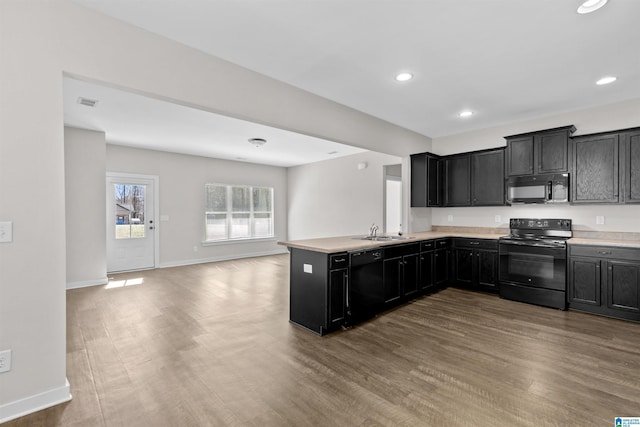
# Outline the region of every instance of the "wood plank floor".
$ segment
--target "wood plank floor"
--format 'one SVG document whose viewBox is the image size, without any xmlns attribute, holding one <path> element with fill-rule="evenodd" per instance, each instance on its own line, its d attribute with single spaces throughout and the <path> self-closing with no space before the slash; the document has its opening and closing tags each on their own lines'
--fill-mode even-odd
<svg viewBox="0 0 640 427">
<path fill-rule="evenodd" d="M 419 299 L 351 329 L 320 337 L 288 323 L 288 255 L 282 255 L 116 275 L 114 281 L 129 280 L 128 285 L 114 288 L 96 287 L 67 291 L 68 340 L 67 345 L 68 377 L 72 387 L 73 401 L 7 423 L 3 427 L 36 426 L 486 426 L 611 426 L 615 416 L 640 416 L 640 324 L 575 312 L 565 312 L 503 300 L 496 296 L 452 288 Z M 145 282 L 135 285 L 135 278 L 142 278 Z"/>
</svg>

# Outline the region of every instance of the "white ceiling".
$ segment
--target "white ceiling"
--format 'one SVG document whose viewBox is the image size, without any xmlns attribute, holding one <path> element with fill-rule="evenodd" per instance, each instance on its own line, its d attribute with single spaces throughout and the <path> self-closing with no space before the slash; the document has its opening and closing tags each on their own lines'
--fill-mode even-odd
<svg viewBox="0 0 640 427">
<path fill-rule="evenodd" d="M 640 97 L 640 0 L 611 0 L 600 11 L 584 16 L 575 12 L 582 0 L 191 0 L 157 0 L 151 1 L 113 0 L 74 0 L 78 3 L 237 64 L 425 135 L 436 137 L 571 111 Z M 408 71 L 416 75 L 413 80 L 401 84 L 393 80 L 398 71 Z M 594 82 L 605 75 L 615 75 L 619 79 L 611 85 L 597 86 Z M 456 115 L 465 108 L 474 111 L 474 116 L 464 119 Z"/>
<path fill-rule="evenodd" d="M 361 149 L 317 138 L 224 116 L 92 83 L 64 77 L 63 82 L 64 106 L 64 123 L 69 126 L 105 132 L 107 142 L 112 144 L 247 162 L 286 167 L 304 164 L 366 151 Z M 93 109 L 77 102 L 80 97 L 99 101 Z M 262 138 L 268 140 L 265 145 L 258 148 L 247 141 L 252 138 Z"/>
</svg>

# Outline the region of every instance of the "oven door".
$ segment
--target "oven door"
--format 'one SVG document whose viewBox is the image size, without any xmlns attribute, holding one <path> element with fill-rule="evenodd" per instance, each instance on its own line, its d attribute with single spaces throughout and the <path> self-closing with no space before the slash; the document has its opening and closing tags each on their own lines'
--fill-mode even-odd
<svg viewBox="0 0 640 427">
<path fill-rule="evenodd" d="M 561 247 L 539 243 L 533 243 L 518 241 L 500 240 L 499 245 L 499 281 L 532 287 L 564 291 L 566 290 L 566 247 Z"/>
</svg>

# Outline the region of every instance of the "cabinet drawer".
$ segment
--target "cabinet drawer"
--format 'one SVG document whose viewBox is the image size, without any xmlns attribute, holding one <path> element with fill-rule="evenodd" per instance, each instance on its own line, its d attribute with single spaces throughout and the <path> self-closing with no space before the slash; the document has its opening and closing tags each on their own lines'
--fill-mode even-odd
<svg viewBox="0 0 640 427">
<path fill-rule="evenodd" d="M 348 257 L 347 253 L 339 253 L 341 254 L 336 254 L 330 255 L 330 269 L 335 269 L 346 268 L 348 265 Z"/>
<path fill-rule="evenodd" d="M 386 246 L 384 249 L 385 259 L 388 259 L 407 255 L 412 254 L 416 254 L 420 252 L 420 243 L 413 243 L 411 244 L 405 244 L 390 246 Z"/>
<path fill-rule="evenodd" d="M 498 246 L 498 241 L 491 239 L 479 239 L 459 238 L 455 238 L 454 243 L 455 247 L 473 248 L 486 249 L 490 249 L 497 250 Z"/>
<path fill-rule="evenodd" d="M 431 240 L 432 241 L 425 241 L 421 242 L 421 246 L 420 250 L 423 251 L 429 251 L 434 249 L 435 247 L 435 241 Z"/>
<path fill-rule="evenodd" d="M 627 260 L 640 261 L 640 249 L 605 246 L 572 245 L 570 245 L 569 250 L 570 256 L 581 256 L 602 258 L 609 259 Z"/>
<path fill-rule="evenodd" d="M 438 249 L 449 247 L 451 242 L 450 239 L 439 239 L 435 241 L 435 248 Z"/>
</svg>

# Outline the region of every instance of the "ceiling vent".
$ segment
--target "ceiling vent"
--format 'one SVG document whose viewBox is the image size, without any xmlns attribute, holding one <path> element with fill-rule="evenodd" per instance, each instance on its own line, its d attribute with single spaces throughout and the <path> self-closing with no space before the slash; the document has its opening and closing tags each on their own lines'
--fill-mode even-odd
<svg viewBox="0 0 640 427">
<path fill-rule="evenodd" d="M 89 107 L 93 108 L 97 106 L 98 100 L 94 100 L 82 97 L 79 97 L 77 101 L 80 104 Z"/>
</svg>

